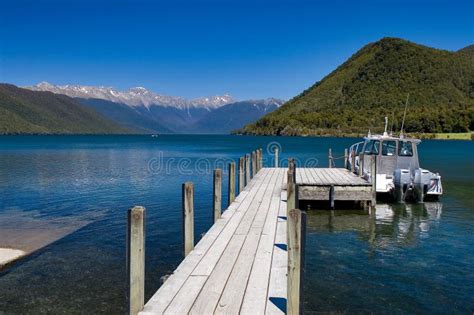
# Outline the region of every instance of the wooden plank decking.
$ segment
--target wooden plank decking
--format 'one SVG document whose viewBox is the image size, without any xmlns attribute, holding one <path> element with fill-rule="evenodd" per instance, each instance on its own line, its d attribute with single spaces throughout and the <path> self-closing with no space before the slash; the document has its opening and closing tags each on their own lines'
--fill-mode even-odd
<svg viewBox="0 0 474 315">
<path fill-rule="evenodd" d="M 296 183 L 299 185 L 329 186 L 333 185 L 344 186 L 370 186 L 370 183 L 358 176 L 352 173 L 348 170 L 343 168 L 296 168 Z"/>
<path fill-rule="evenodd" d="M 343 168 L 297 168 L 296 175 L 296 182 L 298 185 L 298 196 L 299 200 L 324 200 L 345 201 L 362 201 L 367 202 L 372 201 L 373 197 L 371 183 L 364 179 Z"/>
<path fill-rule="evenodd" d="M 282 193 L 283 180 L 285 179 L 286 169 L 274 168 L 265 168 L 260 170 L 247 186 L 227 209 L 175 271 L 146 304 L 141 314 L 201 314 L 224 313 L 231 314 L 284 313 L 272 301 L 279 301 L 286 298 L 286 277 L 287 259 L 285 247 L 286 241 L 286 202 Z M 283 244 L 275 247 L 275 243 Z"/>
<path fill-rule="evenodd" d="M 286 190 L 287 168 L 262 168 L 253 178 L 235 200 L 215 223 L 173 273 L 146 304 L 141 314 L 282 314 L 286 312 L 288 254 L 287 256 Z M 329 187 L 335 185 L 370 188 L 367 182 L 343 169 L 298 169 L 296 173 L 296 182 L 303 187 Z"/>
</svg>

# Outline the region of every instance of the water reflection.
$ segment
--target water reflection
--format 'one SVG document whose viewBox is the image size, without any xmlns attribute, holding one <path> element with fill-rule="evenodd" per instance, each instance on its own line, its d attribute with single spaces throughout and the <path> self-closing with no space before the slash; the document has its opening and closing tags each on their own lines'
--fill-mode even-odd
<svg viewBox="0 0 474 315">
<path fill-rule="evenodd" d="M 440 201 L 420 204 L 378 204 L 371 212 L 338 210 L 334 211 L 310 211 L 308 214 L 308 233 L 315 233 L 328 232 L 332 233 L 347 232 L 353 231 L 358 233 L 359 238 L 366 240 L 373 248 L 378 248 L 382 249 L 394 245 L 411 245 L 416 243 L 417 239 L 429 237 L 431 228 L 439 224 L 441 217 L 443 204 Z"/>
</svg>

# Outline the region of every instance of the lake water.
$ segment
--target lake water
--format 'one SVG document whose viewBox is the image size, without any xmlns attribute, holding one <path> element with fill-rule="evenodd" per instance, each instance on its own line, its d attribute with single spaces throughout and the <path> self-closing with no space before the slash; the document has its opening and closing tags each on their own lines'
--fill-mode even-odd
<svg viewBox="0 0 474 315">
<path fill-rule="evenodd" d="M 266 148 L 269 143 L 277 142 L 282 146 L 281 158 L 298 157 L 301 164 L 326 166 L 329 146 L 337 156 L 357 139 L 214 136 L 162 136 L 154 138 L 146 136 L 0 136 L 0 225 L 28 232 L 31 226 L 49 232 L 58 225 L 67 225 L 68 234 L 0 273 L 0 313 L 125 313 L 125 264 L 126 209 L 134 205 L 143 205 L 147 208 L 146 269 L 146 299 L 150 297 L 160 285 L 160 277 L 174 270 L 181 260 L 181 184 L 187 180 L 195 183 L 196 239 L 212 225 L 212 167 L 227 163 L 258 147 Z M 473 142 L 424 141 L 419 148 L 422 167 L 442 173 L 445 193 L 440 202 L 414 205 L 393 205 L 379 204 L 374 216 L 346 211 L 308 213 L 307 264 L 305 279 L 305 312 L 390 313 L 474 313 L 474 191 Z M 265 165 L 272 165 L 268 154 L 264 151 Z M 226 180 L 222 191 L 227 192 Z"/>
</svg>

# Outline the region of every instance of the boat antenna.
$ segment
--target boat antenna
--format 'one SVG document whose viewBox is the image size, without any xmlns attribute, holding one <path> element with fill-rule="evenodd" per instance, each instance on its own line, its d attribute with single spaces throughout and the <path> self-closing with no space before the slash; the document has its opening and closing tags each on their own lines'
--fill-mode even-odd
<svg viewBox="0 0 474 315">
<path fill-rule="evenodd" d="M 394 119 L 394 115 L 395 109 L 393 109 L 392 112 L 392 120 L 390 130 L 390 136 L 392 136 L 393 132 Z"/>
<path fill-rule="evenodd" d="M 401 128 L 400 134 L 400 138 L 403 138 L 403 133 L 404 123 L 406 115 L 407 108 L 408 104 L 409 96 L 409 92 L 407 95 L 405 107 L 404 112 Z"/>
<path fill-rule="evenodd" d="M 388 118 L 389 117 L 385 116 L 385 124 L 383 136 L 386 136 L 384 137 L 388 136 L 387 132 L 388 122 Z"/>
</svg>

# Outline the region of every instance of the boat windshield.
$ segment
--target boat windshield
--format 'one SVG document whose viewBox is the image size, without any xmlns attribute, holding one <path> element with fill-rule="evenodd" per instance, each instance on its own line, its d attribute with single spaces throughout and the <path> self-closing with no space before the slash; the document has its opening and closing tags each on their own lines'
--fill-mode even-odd
<svg viewBox="0 0 474 315">
<path fill-rule="evenodd" d="M 380 141 L 378 140 L 371 140 L 369 141 L 368 141 L 365 147 L 364 154 L 369 155 L 378 155 L 379 153 Z"/>
<path fill-rule="evenodd" d="M 383 141 L 382 144 L 382 155 L 385 156 L 392 156 L 396 155 L 396 141 L 390 140 L 388 141 Z"/>
<path fill-rule="evenodd" d="M 398 155 L 401 156 L 413 156 L 413 149 L 412 142 L 410 141 L 401 141 L 399 142 L 399 146 Z"/>
</svg>

